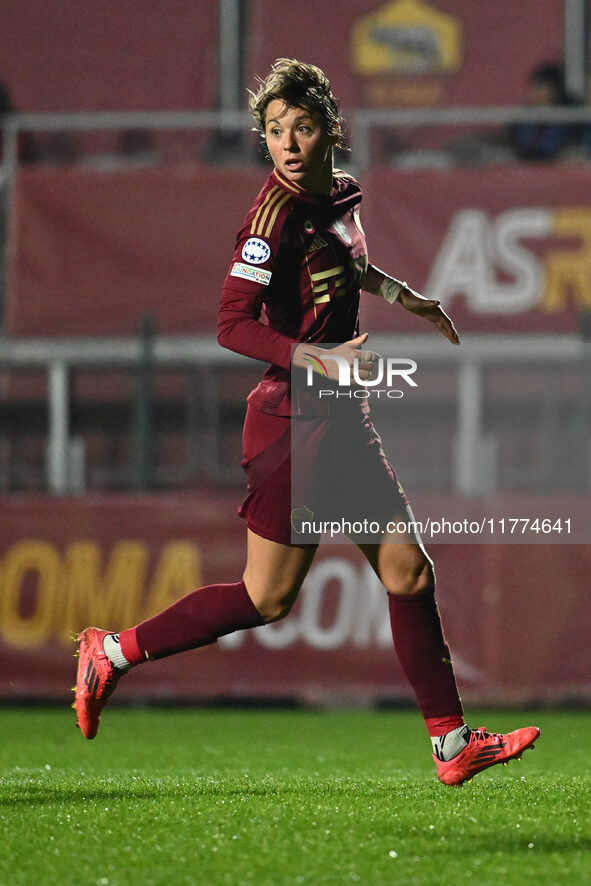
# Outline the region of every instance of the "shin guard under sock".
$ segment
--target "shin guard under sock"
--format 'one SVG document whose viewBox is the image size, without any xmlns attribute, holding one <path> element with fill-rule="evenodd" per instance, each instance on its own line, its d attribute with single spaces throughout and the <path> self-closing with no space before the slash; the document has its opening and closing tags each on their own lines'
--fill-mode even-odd
<svg viewBox="0 0 591 886">
<path fill-rule="evenodd" d="M 449 648 L 444 637 L 438 609 L 432 590 L 421 594 L 404 596 L 389 594 L 390 621 L 395 649 L 401 666 L 414 691 L 430 735 L 437 736 L 464 724 L 463 710 L 454 675 Z"/>
<path fill-rule="evenodd" d="M 157 659 L 194 648 L 214 643 L 219 637 L 237 630 L 259 626 L 265 623 L 252 602 L 243 581 L 234 583 L 206 586 L 190 593 L 150 619 L 131 629 L 119 633 L 122 653 L 131 664 L 137 664 L 148 659 Z"/>
</svg>

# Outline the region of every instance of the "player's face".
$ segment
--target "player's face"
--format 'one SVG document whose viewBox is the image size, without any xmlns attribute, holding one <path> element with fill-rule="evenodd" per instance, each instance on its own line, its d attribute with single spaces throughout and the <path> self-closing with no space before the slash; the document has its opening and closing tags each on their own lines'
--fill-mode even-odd
<svg viewBox="0 0 591 886">
<path fill-rule="evenodd" d="M 296 107 L 286 107 L 282 101 L 277 99 L 270 102 L 266 110 L 265 138 L 271 157 L 276 168 L 286 179 L 295 183 L 310 193 L 329 194 L 332 186 L 332 149 L 336 140 L 327 134 L 322 120 L 318 115 L 304 108 Z"/>
</svg>

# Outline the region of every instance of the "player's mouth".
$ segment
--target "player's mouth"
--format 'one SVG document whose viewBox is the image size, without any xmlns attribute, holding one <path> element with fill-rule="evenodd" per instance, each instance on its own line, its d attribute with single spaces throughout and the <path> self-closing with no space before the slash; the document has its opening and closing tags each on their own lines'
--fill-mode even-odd
<svg viewBox="0 0 591 886">
<path fill-rule="evenodd" d="M 292 172 L 299 172 L 304 169 L 304 165 L 302 160 L 294 158 L 285 161 L 285 168 Z"/>
</svg>

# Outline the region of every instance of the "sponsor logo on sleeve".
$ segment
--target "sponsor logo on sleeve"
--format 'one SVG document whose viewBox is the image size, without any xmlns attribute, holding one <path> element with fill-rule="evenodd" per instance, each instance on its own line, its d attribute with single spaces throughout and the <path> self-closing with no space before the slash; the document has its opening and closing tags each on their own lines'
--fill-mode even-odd
<svg viewBox="0 0 591 886">
<path fill-rule="evenodd" d="M 238 262 L 235 262 L 230 272 L 230 276 L 242 278 L 263 285 L 269 285 L 272 275 L 271 271 L 255 267 Z"/>
<path fill-rule="evenodd" d="M 262 264 L 268 260 L 271 254 L 270 246 L 262 239 L 255 237 L 250 237 L 244 244 L 242 251 L 242 258 L 249 263 L 257 265 Z"/>
</svg>

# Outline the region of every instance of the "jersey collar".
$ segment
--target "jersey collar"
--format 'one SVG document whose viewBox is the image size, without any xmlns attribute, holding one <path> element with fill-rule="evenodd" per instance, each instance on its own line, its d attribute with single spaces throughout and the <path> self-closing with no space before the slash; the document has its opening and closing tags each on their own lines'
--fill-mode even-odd
<svg viewBox="0 0 591 886">
<path fill-rule="evenodd" d="M 319 206 L 350 204 L 360 203 L 361 195 L 359 186 L 352 177 L 338 169 L 333 170 L 333 185 L 331 195 L 327 196 L 311 194 L 297 184 L 289 181 L 274 167 L 272 176 L 277 184 L 284 190 L 298 199 L 306 203 Z"/>
</svg>

